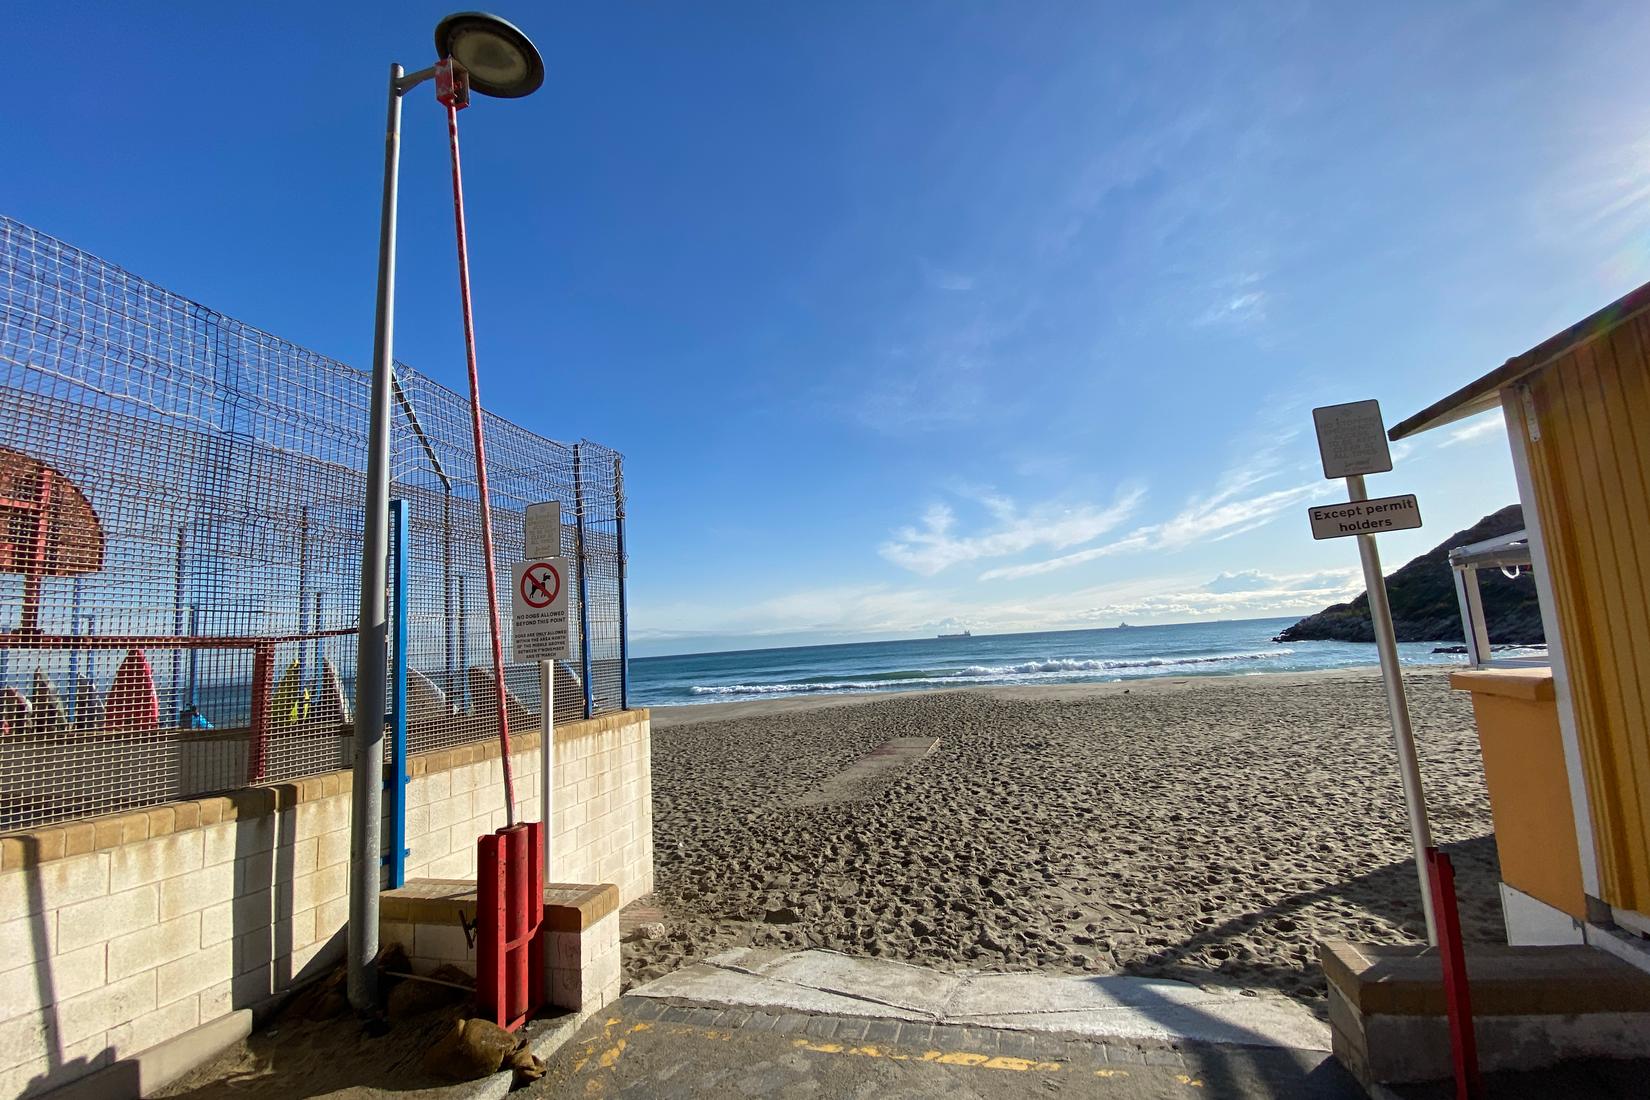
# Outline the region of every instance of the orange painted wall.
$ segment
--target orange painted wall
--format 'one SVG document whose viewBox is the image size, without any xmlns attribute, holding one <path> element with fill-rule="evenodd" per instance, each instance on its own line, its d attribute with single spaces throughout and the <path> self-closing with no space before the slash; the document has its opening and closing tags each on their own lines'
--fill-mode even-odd
<svg viewBox="0 0 1650 1100">
<path fill-rule="evenodd" d="M 1487 669 L 1453 674 L 1453 687 L 1471 691 L 1495 830 L 1502 881 L 1581 920 L 1586 914 L 1577 842 L 1551 673 L 1548 669 L 1495 670 Z"/>
<path fill-rule="evenodd" d="M 1526 433 L 1537 500 L 1541 515 L 1562 637 L 1565 645 L 1604 901 L 1643 913 L 1650 912 L 1650 321 L 1640 314 L 1560 357 L 1527 380 L 1527 403 L 1515 402 L 1509 428 Z M 1533 407 L 1536 431 L 1533 437 L 1524 410 Z"/>
</svg>

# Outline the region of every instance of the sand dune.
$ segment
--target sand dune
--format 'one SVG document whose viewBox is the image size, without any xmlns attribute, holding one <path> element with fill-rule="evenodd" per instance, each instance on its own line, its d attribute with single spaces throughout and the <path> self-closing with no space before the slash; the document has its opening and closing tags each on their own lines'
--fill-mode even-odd
<svg viewBox="0 0 1650 1100">
<path fill-rule="evenodd" d="M 1198 982 L 1278 989 L 1322 1007 L 1313 940 L 1331 936 L 1400 943 L 1423 935 L 1419 894 L 1378 674 L 1362 670 L 1125 684 L 1072 685 L 678 708 L 655 712 L 654 784 L 658 904 L 670 914 L 666 940 L 626 946 L 627 979 L 643 980 L 730 945 L 815 946 L 948 968 L 1160 975 Z M 1409 679 L 1425 784 L 1438 840 L 1454 847 L 1468 937 L 1493 940 L 1501 936 L 1491 824 L 1468 698 L 1449 690 L 1444 674 L 1426 670 Z M 936 750 L 857 789 L 852 799 L 822 800 L 815 795 L 835 776 L 893 737 L 941 737 Z"/>
</svg>

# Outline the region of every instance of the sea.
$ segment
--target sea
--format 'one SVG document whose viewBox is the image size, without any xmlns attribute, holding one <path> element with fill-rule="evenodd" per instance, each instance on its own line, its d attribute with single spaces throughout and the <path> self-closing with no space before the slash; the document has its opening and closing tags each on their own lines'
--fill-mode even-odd
<svg viewBox="0 0 1650 1100">
<path fill-rule="evenodd" d="M 1010 634 L 985 634 L 964 638 L 934 638 L 632 658 L 629 666 L 632 705 L 663 706 L 796 697 L 1013 685 L 1083 683 L 1305 671 L 1374 665 L 1379 662 L 1374 644 L 1317 641 L 1277 643 L 1272 640 L 1298 617 Z M 1411 665 L 1463 664 L 1464 656 L 1433 651 L 1450 643 L 1400 643 L 1400 663 Z"/>
</svg>

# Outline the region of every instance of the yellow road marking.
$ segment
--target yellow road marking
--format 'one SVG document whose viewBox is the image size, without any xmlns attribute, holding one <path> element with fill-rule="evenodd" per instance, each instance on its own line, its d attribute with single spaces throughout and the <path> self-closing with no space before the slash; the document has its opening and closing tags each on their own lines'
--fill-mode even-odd
<svg viewBox="0 0 1650 1100">
<path fill-rule="evenodd" d="M 1015 1072 L 1058 1073 L 1066 1068 L 1063 1063 L 968 1051 L 950 1051 L 928 1050 L 918 1055 L 904 1053 L 872 1044 L 854 1045 L 799 1037 L 792 1040 L 793 1048 L 824 1054 L 846 1054 L 852 1056 L 906 1061 L 914 1059 L 928 1063 Z M 609 1017 L 603 1039 L 586 1041 L 586 1046 L 605 1041 L 611 1044 L 595 1058 L 602 1069 L 610 1069 L 619 1061 L 627 1045 L 625 1037 L 613 1038 L 614 1027 L 623 1021 Z M 732 1033 L 683 1024 L 669 1024 L 662 1029 L 667 1034 L 721 1041 L 731 1040 Z M 1129 1070 L 1104 1068 L 1093 1071 L 1093 1076 L 1105 1079 L 1130 1077 Z M 1177 1083 L 1193 1088 L 1204 1088 L 1203 1082 L 1186 1074 L 1176 1074 Z M 652 1030 L 655 1024 L 638 1020 L 627 1029 L 628 1034 Z M 593 1057 L 588 1054 L 574 1062 L 573 1073 L 578 1074 Z M 599 1092 L 600 1086 L 593 1078 L 586 1087 Z"/>
<path fill-rule="evenodd" d="M 1034 1070 L 1044 1072 L 1058 1072 L 1061 1068 L 1060 1063 L 1041 1061 L 1008 1056 L 995 1056 L 983 1064 L 983 1068 L 1010 1070 L 1020 1072 L 1030 1071 Z"/>
<path fill-rule="evenodd" d="M 925 1053 L 923 1057 L 923 1061 L 932 1061 L 946 1065 L 981 1066 L 990 1060 L 990 1056 L 981 1053 L 971 1052 L 948 1052 L 930 1051 Z"/>
</svg>

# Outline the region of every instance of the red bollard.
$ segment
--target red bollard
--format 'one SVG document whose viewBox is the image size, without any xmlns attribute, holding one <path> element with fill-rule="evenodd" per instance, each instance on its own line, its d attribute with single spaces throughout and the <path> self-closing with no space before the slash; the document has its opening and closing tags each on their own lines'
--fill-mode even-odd
<svg viewBox="0 0 1650 1100">
<path fill-rule="evenodd" d="M 542 824 L 536 822 L 504 828 L 478 839 L 477 886 L 477 1005 L 482 1016 L 509 1030 L 516 1030 L 544 1004 L 544 984 Z"/>
<path fill-rule="evenodd" d="M 1448 856 L 1434 846 L 1426 850 L 1429 883 L 1433 897 L 1451 1041 L 1457 1100 L 1478 1100 L 1485 1095 L 1479 1069 L 1466 964 L 1461 934 L 1452 863 Z"/>
</svg>

